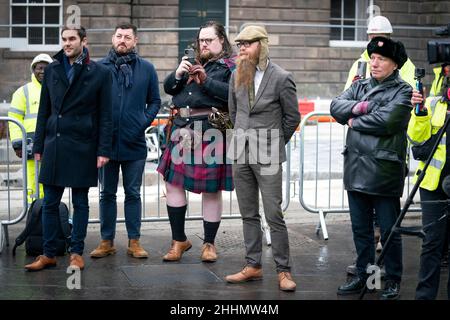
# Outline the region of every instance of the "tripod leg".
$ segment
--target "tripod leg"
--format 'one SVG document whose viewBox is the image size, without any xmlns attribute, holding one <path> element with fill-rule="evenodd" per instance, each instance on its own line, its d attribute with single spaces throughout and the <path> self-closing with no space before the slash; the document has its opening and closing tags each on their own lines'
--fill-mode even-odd
<svg viewBox="0 0 450 320">
<path fill-rule="evenodd" d="M 386 251 L 389 247 L 391 243 L 393 236 L 393 232 L 398 232 L 397 228 L 399 228 L 409 208 L 413 201 L 414 196 L 418 190 L 420 185 L 424 178 L 428 167 L 429 166 L 442 138 L 446 131 L 450 123 L 450 116 L 447 115 L 443 128 L 440 131 L 429 157 L 425 163 L 423 168 L 418 177 L 416 182 L 406 200 L 404 206 L 401 211 L 394 225 L 391 230 L 389 235 L 385 243 L 381 252 L 376 261 L 376 265 L 380 266 L 383 261 Z M 367 291 L 367 285 L 361 292 L 359 299 L 363 299 L 365 294 Z"/>
</svg>

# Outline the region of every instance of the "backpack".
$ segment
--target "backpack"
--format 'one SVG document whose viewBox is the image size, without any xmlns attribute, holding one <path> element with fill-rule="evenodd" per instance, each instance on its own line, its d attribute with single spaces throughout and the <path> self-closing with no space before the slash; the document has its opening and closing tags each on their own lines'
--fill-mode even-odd
<svg viewBox="0 0 450 320">
<path fill-rule="evenodd" d="M 25 242 L 25 250 L 27 255 L 36 256 L 43 254 L 43 239 L 42 216 L 42 209 L 43 199 L 38 199 L 33 201 L 28 211 L 25 228 L 22 232 L 16 239 L 12 252 L 14 257 L 16 250 L 16 248 Z M 69 220 L 69 211 L 65 203 L 61 202 L 59 208 L 59 218 L 60 222 L 56 242 L 56 255 L 61 256 L 67 252 L 70 245 L 71 233 L 72 226 Z"/>
</svg>

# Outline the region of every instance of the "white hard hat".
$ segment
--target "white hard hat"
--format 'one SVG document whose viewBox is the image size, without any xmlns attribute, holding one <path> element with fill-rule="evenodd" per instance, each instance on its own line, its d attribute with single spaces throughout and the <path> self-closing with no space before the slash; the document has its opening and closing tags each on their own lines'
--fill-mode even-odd
<svg viewBox="0 0 450 320">
<path fill-rule="evenodd" d="M 30 66 L 31 73 L 32 71 L 33 73 L 33 69 L 34 65 L 38 63 L 39 62 L 45 62 L 49 64 L 53 62 L 53 59 L 47 54 L 38 54 L 33 60 Z"/>
<path fill-rule="evenodd" d="M 367 34 L 391 34 L 393 31 L 391 24 L 387 18 L 383 16 L 374 16 L 370 21 L 368 25 L 367 32 Z"/>
</svg>

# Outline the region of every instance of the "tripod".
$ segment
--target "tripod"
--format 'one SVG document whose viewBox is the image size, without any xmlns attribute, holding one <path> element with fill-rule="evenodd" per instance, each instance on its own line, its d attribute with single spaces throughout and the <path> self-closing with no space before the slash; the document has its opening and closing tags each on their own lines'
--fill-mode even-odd
<svg viewBox="0 0 450 320">
<path fill-rule="evenodd" d="M 425 238 L 424 228 L 431 226 L 429 225 L 422 227 L 402 227 L 401 224 L 410 206 L 413 202 L 413 199 L 419 187 L 425 176 L 427 168 L 429 166 L 442 138 L 446 131 L 449 125 L 450 121 L 450 113 L 448 109 L 447 109 L 447 114 L 445 122 L 442 128 L 438 134 L 438 136 L 434 144 L 431 152 L 422 170 L 421 170 L 416 182 L 411 191 L 394 225 L 391 230 L 389 235 L 383 246 L 383 248 L 381 252 L 376 260 L 375 265 L 379 267 L 382 263 L 387 250 L 391 244 L 394 233 L 398 233 L 402 234 L 407 235 L 417 236 L 423 239 Z M 364 296 L 368 289 L 366 284 L 360 294 L 359 299 L 362 300 Z M 442 216 L 439 220 L 443 219 Z M 447 103 L 447 108 L 448 108 L 448 101 Z M 448 153 L 450 150 L 447 150 Z"/>
</svg>

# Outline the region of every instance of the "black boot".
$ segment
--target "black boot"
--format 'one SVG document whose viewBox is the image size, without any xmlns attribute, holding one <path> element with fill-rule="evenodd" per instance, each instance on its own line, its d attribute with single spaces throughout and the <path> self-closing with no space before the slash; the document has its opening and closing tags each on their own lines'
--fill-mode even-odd
<svg viewBox="0 0 450 320">
<path fill-rule="evenodd" d="M 339 295 L 344 295 L 357 294 L 361 292 L 362 290 L 366 285 L 366 279 L 361 278 L 357 276 L 355 276 L 348 282 L 338 288 L 337 293 Z"/>
<path fill-rule="evenodd" d="M 385 286 L 385 288 L 382 293 L 380 297 L 380 300 L 395 300 L 399 299 L 400 295 L 400 283 L 397 281 L 391 280 L 387 280 Z"/>
</svg>

